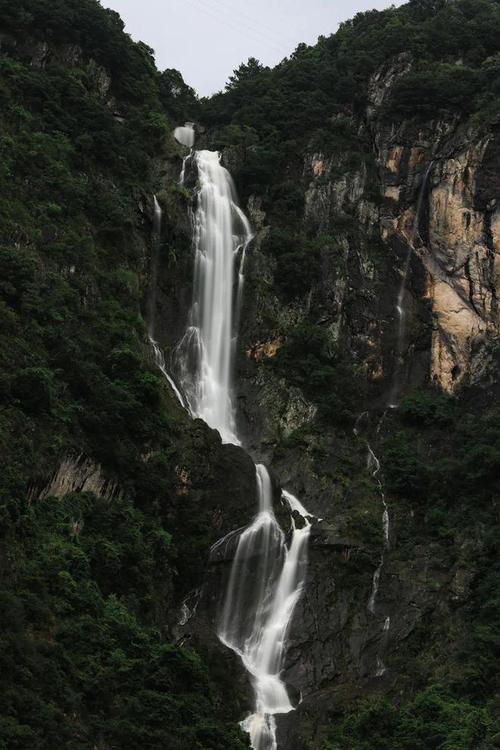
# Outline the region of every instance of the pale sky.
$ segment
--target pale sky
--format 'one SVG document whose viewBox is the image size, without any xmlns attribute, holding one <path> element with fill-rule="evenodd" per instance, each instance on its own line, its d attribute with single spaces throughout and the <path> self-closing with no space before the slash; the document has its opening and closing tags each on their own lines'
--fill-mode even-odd
<svg viewBox="0 0 500 750">
<path fill-rule="evenodd" d="M 394 5 L 402 5 L 402 0 L 300 0 L 101 0 L 102 5 L 118 11 L 126 25 L 127 32 L 136 40 L 141 40 L 155 50 L 157 65 L 160 69 L 177 68 L 187 82 L 201 95 L 209 95 L 222 89 L 233 70 L 250 57 L 256 57 L 264 64 L 272 66 L 291 53 L 300 41 L 313 45 L 319 35 L 328 35 L 335 32 L 340 21 L 349 19 L 358 12 L 374 8 L 381 9 Z"/>
</svg>

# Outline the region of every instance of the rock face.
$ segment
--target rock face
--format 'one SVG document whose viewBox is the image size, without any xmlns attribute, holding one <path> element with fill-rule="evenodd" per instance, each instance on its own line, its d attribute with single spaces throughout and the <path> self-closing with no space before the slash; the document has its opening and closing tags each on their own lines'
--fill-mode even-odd
<svg viewBox="0 0 500 750">
<path fill-rule="evenodd" d="M 498 334 L 498 319 L 497 300 L 499 242 L 491 228 L 495 224 L 496 199 L 479 208 L 477 197 L 481 171 L 488 166 L 488 146 L 495 142 L 495 134 L 463 133 L 433 144 L 430 149 L 425 147 L 425 141 L 420 138 L 412 145 L 392 145 L 382 153 L 389 183 L 384 194 L 397 202 L 396 216 L 385 224 L 386 239 L 399 238 L 414 245 L 414 250 L 425 270 L 425 296 L 429 301 L 433 322 L 429 377 L 447 391 L 454 391 L 463 381 L 474 382 L 480 369 L 477 359 L 484 356 L 483 348 L 488 338 Z M 420 175 L 424 206 L 414 235 L 415 204 L 408 206 L 402 198 L 415 182 L 417 171 Z M 445 124 L 441 123 L 436 130 L 446 131 Z M 428 184 L 422 185 L 426 168 Z M 473 346 L 481 340 L 482 346 Z"/>
<path fill-rule="evenodd" d="M 285 404 L 268 419 L 264 415 L 273 399 L 269 392 L 280 388 L 264 365 L 268 349 L 286 342 L 288 331 L 313 313 L 327 329 L 332 343 L 343 341 L 364 368 L 372 404 L 387 405 L 396 373 L 401 392 L 433 382 L 452 394 L 461 386 L 491 381 L 491 352 L 495 349 L 499 330 L 497 296 L 500 243 L 500 189 L 496 175 L 500 167 L 500 133 L 495 125 L 484 132 L 479 127 L 465 126 L 454 117 L 417 124 L 403 120 L 388 122 L 382 109 L 395 82 L 411 68 L 412 60 L 405 53 L 375 73 L 369 85 L 369 103 L 363 118 L 338 114 L 335 118 L 353 133 L 353 148 L 366 154 L 355 167 L 350 152 L 306 154 L 302 175 L 296 175 L 304 193 L 303 224 L 309 234 L 322 239 L 320 281 L 303 297 L 286 306 L 276 298 L 274 262 L 265 249 L 270 227 L 258 196 L 252 196 L 247 209 L 257 231 L 248 269 L 248 297 L 243 316 L 243 346 L 251 362 L 240 362 L 242 413 L 254 412 L 241 427 L 251 444 L 254 436 L 273 433 L 273 426 L 287 421 Z M 297 428 L 311 418 L 314 407 L 301 409 L 305 419 L 294 420 Z M 397 293 L 401 292 L 404 325 L 399 325 Z M 289 396 L 297 403 L 297 393 Z"/>
<path fill-rule="evenodd" d="M 252 703 L 247 676 L 238 659 L 218 642 L 215 625 L 238 532 L 255 514 L 256 482 L 254 459 L 267 463 L 274 482 L 274 508 L 286 535 L 292 523 L 279 489 L 292 491 L 313 515 L 307 581 L 290 629 L 283 677 L 298 710 L 278 719 L 279 747 L 300 750 L 353 747 L 328 735 L 357 698 L 381 695 L 403 704 L 431 680 L 463 685 L 474 657 L 486 669 L 494 633 L 480 621 L 483 599 L 495 590 L 484 574 L 496 541 L 489 527 L 500 444 L 493 412 L 485 414 L 483 444 L 469 425 L 482 409 L 466 411 L 467 399 L 488 400 L 498 379 L 498 257 L 500 241 L 500 125 L 439 112 L 426 120 L 391 110 L 392 93 L 420 62 L 405 52 L 384 63 L 371 77 L 370 39 L 384 38 L 373 54 L 401 48 L 401 32 L 430 19 L 434 7 L 463 6 L 468 15 L 478 3 L 411 0 L 415 20 L 395 15 L 379 38 L 379 14 L 366 35 L 358 17 L 334 38 L 296 52 L 275 71 L 281 85 L 268 88 L 271 72 L 253 64 L 236 71 L 225 94 L 197 103 L 174 70 L 157 73 L 149 50 L 124 36 L 119 19 L 96 2 L 52 3 L 36 1 L 13 6 L 1 21 L 0 53 L 13 59 L 1 68 L 6 190 L 2 213 L 2 291 L 8 373 L 0 378 L 2 449 L 8 454 L 0 488 L 2 521 L 8 530 L 0 549 L 5 622 L 1 670 L 11 682 L 5 728 L 14 746 L 177 747 L 242 747 L 236 728 Z M 235 383 L 242 448 L 222 444 L 219 435 L 181 409 L 155 363 L 147 334 L 163 348 L 168 368 L 187 323 L 193 283 L 192 212 L 196 198 L 197 168 L 166 135 L 167 122 L 183 123 L 193 105 L 207 120 L 196 132 L 205 146 L 220 149 L 243 194 L 256 237 L 248 249 Z M 482 82 L 498 68 L 498 52 L 487 58 L 496 43 L 472 27 L 478 64 L 463 65 Z M 461 394 L 466 424 L 455 443 L 444 394 Z M 289 128 L 279 122 L 289 98 L 300 114 Z M 480 723 L 457 740 L 474 747 L 482 740 Z M 462 62 L 443 54 L 443 69 L 461 72 Z M 341 92 L 331 100 L 326 88 L 337 79 Z M 462 657 L 474 635 L 480 649 Z M 409 401 L 414 422 L 403 422 Z M 231 729 L 219 735 L 218 718 Z M 223 133 L 210 133 L 220 117 Z M 202 658 L 182 649 L 193 644 Z M 158 233 L 158 205 L 164 220 Z"/>
<path fill-rule="evenodd" d="M 82 454 L 76 457 L 68 456 L 64 458 L 48 483 L 42 490 L 31 489 L 29 494 L 30 500 L 42 500 L 47 497 L 54 497 L 61 498 L 72 492 L 91 492 L 100 497 L 106 499 L 119 498 L 123 496 L 123 491 L 116 480 L 106 477 L 101 466 L 91 459 Z"/>
<path fill-rule="evenodd" d="M 279 719 L 280 746 L 300 750 L 322 748 L 328 726 L 353 699 L 373 693 L 412 692 L 404 673 L 407 654 L 415 656 L 423 629 L 429 644 L 435 637 L 444 660 L 456 651 L 456 645 L 439 639 L 442 620 L 461 633 L 464 628 L 463 609 L 470 604 L 476 569 L 469 545 L 481 547 L 484 530 L 478 524 L 446 541 L 421 538 L 422 510 L 387 495 L 382 474 L 374 477 L 374 452 L 381 456 L 385 438 L 400 428 L 388 405 L 415 389 L 432 385 L 452 395 L 465 386 L 487 384 L 496 378 L 498 260 L 500 236 L 500 134 L 497 126 L 481 129 L 450 116 L 418 123 L 402 119 L 388 120 L 384 107 L 396 82 L 412 68 L 412 57 L 404 53 L 378 70 L 369 82 L 367 107 L 360 116 L 347 111 L 333 116 L 337 126 L 350 134 L 351 147 L 336 151 L 307 149 L 300 164 L 290 165 L 288 179 L 300 194 L 297 225 L 303 243 L 315 253 L 311 261 L 321 272 L 293 300 L 281 294 L 279 258 L 269 249 L 278 218 L 263 195 L 250 195 L 246 208 L 256 236 L 248 252 L 236 384 L 240 434 L 251 457 L 269 465 L 278 483 L 301 499 L 315 518 L 310 541 L 308 581 L 291 628 L 284 680 L 303 697 L 297 711 Z M 300 386 L 274 365 L 298 328 L 312 324 L 324 332 L 324 345 L 330 353 L 347 349 L 365 388 L 351 406 L 350 419 L 329 425 L 304 382 Z M 166 216 L 160 266 L 157 316 L 159 341 L 171 352 L 185 327 L 191 293 L 192 261 L 189 217 L 197 173 L 187 161 L 182 209 L 160 196 Z M 239 692 L 247 690 L 245 675 L 215 639 L 217 609 L 227 570 L 229 555 L 213 557 L 203 586 L 187 593 L 180 616 L 179 637 L 199 639 L 215 662 L 221 659 L 234 672 Z M 235 477 L 233 501 L 228 491 L 212 518 L 214 540 L 247 523 L 252 513 L 251 472 L 240 450 L 231 459 L 245 468 L 247 495 Z M 223 154 L 236 178 L 244 160 L 236 146 Z M 181 249 L 172 264 L 167 248 Z M 305 377 L 315 378 L 316 361 Z M 188 479 L 180 491 L 192 493 Z M 285 530 L 290 518 L 280 512 Z"/>
<path fill-rule="evenodd" d="M 465 385 L 487 384 L 495 379 L 494 353 L 498 334 L 497 294 L 500 242 L 500 131 L 467 127 L 452 117 L 418 124 L 403 120 L 388 122 L 381 112 L 395 82 L 411 68 L 412 58 L 403 54 L 373 75 L 364 116 L 336 115 L 352 134 L 356 159 L 348 152 L 330 153 L 311 150 L 304 157 L 302 171 L 293 175 L 303 194 L 301 227 L 320 242 L 320 276 L 301 297 L 283 302 L 278 291 L 276 261 L 267 246 L 274 219 L 263 210 L 263 196 L 252 195 L 246 208 L 256 233 L 248 258 L 237 386 L 241 433 L 251 455 L 270 464 L 282 486 L 295 493 L 318 518 L 313 528 L 307 586 L 293 623 L 284 679 L 303 695 L 297 711 L 279 719 L 281 747 L 321 748 L 326 727 L 352 698 L 404 686 L 404 653 L 424 625 L 428 633 L 438 632 L 442 618 L 462 628 L 457 608 L 469 601 L 474 572 L 463 552 L 463 539 L 456 538 L 448 548 L 439 543 L 418 543 L 419 515 L 412 509 L 389 503 L 390 538 L 384 542 L 383 495 L 375 479 L 366 437 L 375 444 L 395 427 L 387 410 L 396 381 L 400 397 L 414 388 L 435 384 L 444 392 L 455 393 Z M 347 346 L 368 384 L 358 412 L 370 411 L 368 433 L 355 437 L 348 428 L 318 427 L 318 407 L 271 365 L 287 342 L 291 331 L 312 318 L 326 330 L 329 346 Z M 239 169 L 233 148 L 230 153 L 231 167 Z"/>
</svg>

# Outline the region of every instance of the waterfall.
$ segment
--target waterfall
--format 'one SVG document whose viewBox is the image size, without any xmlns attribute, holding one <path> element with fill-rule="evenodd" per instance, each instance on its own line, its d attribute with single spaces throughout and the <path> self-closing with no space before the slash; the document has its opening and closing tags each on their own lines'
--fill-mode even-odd
<svg viewBox="0 0 500 750">
<path fill-rule="evenodd" d="M 412 256 L 415 250 L 415 242 L 419 227 L 420 218 L 426 189 L 434 162 L 432 159 L 423 177 L 418 197 L 414 220 L 410 236 L 408 240 L 408 247 L 396 304 L 396 308 L 398 319 L 398 324 L 395 368 L 389 404 L 390 408 L 397 408 L 401 387 L 401 372 L 403 364 L 403 357 L 404 341 L 406 329 L 406 317 L 404 305 L 404 299 L 410 266 Z"/>
<path fill-rule="evenodd" d="M 390 528 L 390 522 L 387 504 L 383 487 L 381 480 L 377 476 L 380 470 L 380 462 L 367 441 L 367 448 L 368 452 L 367 461 L 367 467 L 372 473 L 372 477 L 376 480 L 379 490 L 382 502 L 383 509 L 382 516 L 382 526 L 384 541 L 384 546 L 381 555 L 379 564 L 374 573 L 372 583 L 372 589 L 367 608 L 373 614 L 375 614 L 376 599 L 378 592 L 380 577 L 385 559 L 385 551 L 389 550 L 390 546 L 389 534 Z"/>
<path fill-rule="evenodd" d="M 299 514 L 304 521 L 300 529 L 292 515 L 292 532 L 289 548 L 273 511 L 271 482 L 266 467 L 257 465 L 258 512 L 250 525 L 240 534 L 220 619 L 219 634 L 221 641 L 239 655 L 251 678 L 255 693 L 255 711 L 242 722 L 242 728 L 249 733 L 252 747 L 256 750 L 273 750 L 277 749 L 275 715 L 289 712 L 294 709 L 280 675 L 286 650 L 286 641 L 294 610 L 303 590 L 307 563 L 307 544 L 310 531 L 309 515 L 297 499 L 284 491 L 283 496 L 293 514 Z"/>
<path fill-rule="evenodd" d="M 249 525 L 231 532 L 212 547 L 212 557 L 221 554 L 227 557 L 232 548 L 233 559 L 221 604 L 218 622 L 218 635 L 222 643 L 239 655 L 251 679 L 255 695 L 254 709 L 240 726 L 249 734 L 253 750 L 277 750 L 276 715 L 294 710 L 281 675 L 286 650 L 287 636 L 294 610 L 304 587 L 307 562 L 307 543 L 310 532 L 310 516 L 300 502 L 288 492 L 282 492 L 291 514 L 291 533 L 288 541 L 275 516 L 271 480 L 266 466 L 256 465 L 257 513 Z M 244 264 L 247 249 L 252 237 L 250 224 L 238 205 L 232 180 L 216 152 L 198 151 L 193 154 L 198 172 L 199 186 L 193 224 L 195 260 L 193 299 L 186 331 L 176 350 L 177 372 L 192 415 L 202 419 L 219 432 L 224 442 L 238 444 L 232 383 L 234 354 L 244 282 Z M 186 133 L 182 130 L 176 137 L 187 145 Z"/>
<path fill-rule="evenodd" d="M 236 434 L 235 415 L 232 393 L 233 350 L 237 317 L 236 303 L 239 295 L 234 290 L 235 269 L 238 265 L 238 278 L 245 250 L 252 238 L 249 222 L 237 205 L 231 175 L 221 166 L 218 152 L 200 151 L 195 154 L 200 186 L 194 222 L 195 256 L 194 295 L 187 331 L 179 345 L 177 355 L 180 377 L 192 414 L 219 431 L 224 442 L 239 444 Z"/>
<path fill-rule="evenodd" d="M 185 409 L 186 404 L 182 395 L 174 380 L 167 370 L 164 354 L 155 338 L 155 324 L 158 281 L 159 260 L 161 240 L 162 220 L 162 209 L 155 194 L 153 197 L 154 208 L 152 250 L 150 269 L 150 278 L 149 291 L 147 303 L 147 314 L 148 336 L 149 342 L 153 352 L 155 363 L 168 382 L 178 400 Z"/>
<path fill-rule="evenodd" d="M 156 195 L 153 195 L 153 204 L 154 208 L 153 219 L 152 246 L 150 268 L 150 272 L 149 289 L 147 301 L 147 318 L 148 332 L 154 340 L 156 312 L 158 281 L 159 261 L 161 240 L 162 222 L 162 210 Z"/>
<path fill-rule="evenodd" d="M 177 127 L 174 132 L 174 137 L 180 144 L 189 148 L 192 148 L 194 144 L 195 134 L 193 123 L 186 122 L 184 126 Z"/>
<path fill-rule="evenodd" d="M 379 589 L 380 578 L 385 562 L 385 554 L 390 548 L 390 521 L 389 512 L 382 481 L 379 477 L 381 466 L 380 461 L 366 438 L 363 438 L 367 451 L 366 467 L 377 484 L 382 503 L 382 518 L 383 546 L 378 565 L 373 574 L 371 590 L 367 605 L 368 611 L 374 616 L 376 611 L 376 602 Z M 381 641 L 381 649 L 385 650 L 387 643 L 390 625 L 390 617 L 387 616 L 384 622 Z M 353 431 L 356 438 L 360 440 L 360 428 L 364 419 L 369 419 L 369 412 L 365 411 L 357 418 Z M 376 667 L 375 674 L 378 678 L 385 674 L 386 668 L 379 653 L 376 658 Z M 384 411 L 376 426 L 376 435 L 379 435 L 383 423 L 388 412 Z"/>
<path fill-rule="evenodd" d="M 197 588 L 189 593 L 184 599 L 181 605 L 181 615 L 178 624 L 180 626 L 185 626 L 189 620 L 193 618 L 197 610 L 201 589 Z"/>
</svg>

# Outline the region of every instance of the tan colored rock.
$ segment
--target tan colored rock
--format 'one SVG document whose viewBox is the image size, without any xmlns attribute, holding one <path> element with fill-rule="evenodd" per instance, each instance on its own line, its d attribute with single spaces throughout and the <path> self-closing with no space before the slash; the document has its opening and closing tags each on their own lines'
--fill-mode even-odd
<svg viewBox="0 0 500 750">
<path fill-rule="evenodd" d="M 392 224 L 387 220 L 382 229 L 382 238 L 387 239 L 394 230 L 404 237 L 407 243 L 413 246 L 428 272 L 428 294 L 431 301 L 434 320 L 431 359 L 431 377 L 445 389 L 451 391 L 474 370 L 473 357 L 473 342 L 487 331 L 498 327 L 495 299 L 500 273 L 499 257 L 500 231 L 500 212 L 496 210 L 491 221 L 491 233 L 496 254 L 492 264 L 491 251 L 486 244 L 488 217 L 474 206 L 477 177 L 488 142 L 486 137 L 448 158 L 435 162 L 430 173 L 428 186 L 428 242 L 426 247 L 416 231 L 416 205 L 411 206 L 401 213 Z M 409 164 L 410 173 L 424 159 L 424 152 L 419 145 L 411 149 Z M 387 162 L 387 169 L 395 170 L 398 165 L 399 147 L 394 147 Z M 397 187 L 387 185 L 385 193 L 388 198 L 400 193 Z"/>
<path fill-rule="evenodd" d="M 389 150 L 385 166 L 387 170 L 396 175 L 399 171 L 401 158 L 404 151 L 404 146 L 398 145 L 394 146 Z"/>
<path fill-rule="evenodd" d="M 184 496 L 187 495 L 192 484 L 190 476 L 188 471 L 186 468 L 177 466 L 175 470 L 179 482 L 179 486 L 176 493 L 180 496 Z"/>
<path fill-rule="evenodd" d="M 416 167 L 425 161 L 426 153 L 425 149 L 421 147 L 415 147 L 411 149 L 409 160 L 409 170 L 415 170 Z"/>
<path fill-rule="evenodd" d="M 261 362 L 265 359 L 274 357 L 279 349 L 281 348 L 285 341 L 284 337 L 281 336 L 273 340 L 266 342 L 259 342 L 247 350 L 246 354 L 248 358 L 253 359 L 257 362 Z"/>
<path fill-rule="evenodd" d="M 282 415 L 279 423 L 282 433 L 285 438 L 300 428 L 313 422 L 317 412 L 317 407 L 312 404 L 305 399 L 299 388 L 290 388 L 288 392 L 288 398 L 285 410 Z"/>
<path fill-rule="evenodd" d="M 397 202 L 399 200 L 401 188 L 400 186 L 387 186 L 384 193 L 385 197 L 393 200 Z"/>
<path fill-rule="evenodd" d="M 498 290 L 500 289 L 500 207 L 498 207 L 494 213 L 491 220 L 491 233 L 495 255 L 493 265 L 493 276 L 495 288 Z"/>
<path fill-rule="evenodd" d="M 68 456 L 63 459 L 49 482 L 41 491 L 31 490 L 29 494 L 29 500 L 42 500 L 48 497 L 54 497 L 61 498 L 72 492 L 91 492 L 100 497 L 109 499 L 122 496 L 123 492 L 116 481 L 105 477 L 101 466 L 82 454 L 76 457 Z"/>
<path fill-rule="evenodd" d="M 496 253 L 500 255 L 500 207 L 498 207 L 494 213 L 492 218 L 491 225 L 491 229 L 494 248 Z"/>
<path fill-rule="evenodd" d="M 326 166 L 324 161 L 319 159 L 315 159 L 312 164 L 312 168 L 313 174 L 315 178 L 322 176 L 326 171 Z"/>
<path fill-rule="evenodd" d="M 492 286 L 496 282 L 490 276 L 489 249 L 484 245 L 486 216 L 474 208 L 477 173 L 488 142 L 485 138 L 454 157 L 440 163 L 433 177 L 434 187 L 430 190 L 429 209 L 429 248 L 423 251 L 422 258 L 432 277 L 432 305 L 436 323 L 433 339 L 432 362 L 432 375 L 446 390 L 452 390 L 470 370 L 473 340 L 487 329 L 496 327 Z"/>
<path fill-rule="evenodd" d="M 446 391 L 451 392 L 469 370 L 469 366 L 471 354 L 471 345 L 475 337 L 485 330 L 486 324 L 463 300 L 451 286 L 445 281 L 431 279 L 431 295 L 435 324 L 432 337 L 431 366 L 431 376 L 433 380 L 438 382 Z"/>
</svg>

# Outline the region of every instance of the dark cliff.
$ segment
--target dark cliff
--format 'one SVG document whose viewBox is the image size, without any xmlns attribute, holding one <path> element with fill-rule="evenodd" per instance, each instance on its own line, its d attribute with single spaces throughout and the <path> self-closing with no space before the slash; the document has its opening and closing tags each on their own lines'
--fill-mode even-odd
<svg viewBox="0 0 500 750">
<path fill-rule="evenodd" d="M 238 184 L 257 234 L 248 260 L 238 380 L 240 428 L 252 453 L 270 463 L 281 484 L 297 494 L 322 521 L 313 528 L 307 589 L 294 620 L 285 678 L 303 694 L 300 707 L 281 721 L 281 740 L 295 747 L 437 747 L 446 740 L 451 747 L 490 746 L 491 701 L 496 682 L 485 655 L 495 639 L 494 566 L 498 487 L 498 294 L 500 130 L 498 48 L 499 6 L 497 2 L 412 2 L 400 9 L 362 14 L 313 48 L 302 47 L 273 71 L 251 61 L 236 71 L 225 92 L 205 104 L 206 141 L 220 149 Z M 389 515 L 388 540 L 384 535 L 384 507 Z M 382 464 L 375 477 L 373 452 Z"/>
<path fill-rule="evenodd" d="M 188 418 L 155 365 L 145 323 L 148 274 L 153 247 L 153 193 L 165 204 L 166 227 L 160 251 L 168 253 L 174 241 L 188 256 L 190 245 L 184 195 L 176 187 L 181 161 L 171 135 L 174 119 L 192 94 L 175 71 L 158 74 L 150 50 L 125 36 L 120 18 L 93 2 L 34 2 L 0 3 L 0 146 L 2 155 L 0 214 L 1 312 L 0 445 L 3 469 L 0 484 L 1 693 L 0 744 L 1 748 L 172 748 L 246 747 L 236 723 L 243 709 L 224 675 L 225 653 L 211 667 L 186 635 L 180 642 L 175 631 L 184 598 L 201 584 L 210 545 L 252 505 L 255 488 L 254 465 L 242 451 L 222 444 L 217 434 Z"/>
<path fill-rule="evenodd" d="M 155 335 L 169 357 L 184 328 L 191 296 L 192 258 L 189 213 L 197 174 L 178 186 L 182 154 L 169 133 L 187 118 L 198 121 L 199 143 L 221 149 L 257 235 L 248 253 L 237 379 L 240 430 L 250 455 L 268 462 L 277 480 L 324 520 L 313 527 L 307 587 L 292 626 L 285 678 L 303 696 L 299 708 L 280 722 L 280 740 L 293 750 L 493 748 L 494 651 L 498 632 L 495 557 L 500 437 L 498 408 L 498 279 L 500 172 L 500 4 L 495 0 L 414 0 L 401 8 L 360 15 L 314 47 L 303 46 L 272 71 L 251 60 L 236 71 L 224 93 L 200 103 L 175 71 L 157 73 L 150 49 L 130 42 L 118 17 L 90 1 L 0 3 L 2 196 L 0 208 L 2 318 L 1 443 L 3 463 L 1 563 L 3 618 L 0 682 L 5 696 L 0 739 L 6 748 L 245 748 L 236 726 L 247 708 L 240 666 L 218 645 L 212 625 L 221 565 L 207 570 L 210 543 L 252 517 L 255 488 L 251 459 L 184 413 L 154 365 L 148 339 L 154 246 L 153 193 L 164 210 L 154 311 Z M 388 540 L 384 537 L 384 502 L 389 514 Z M 403 326 L 397 309 L 402 289 Z"/>
</svg>

